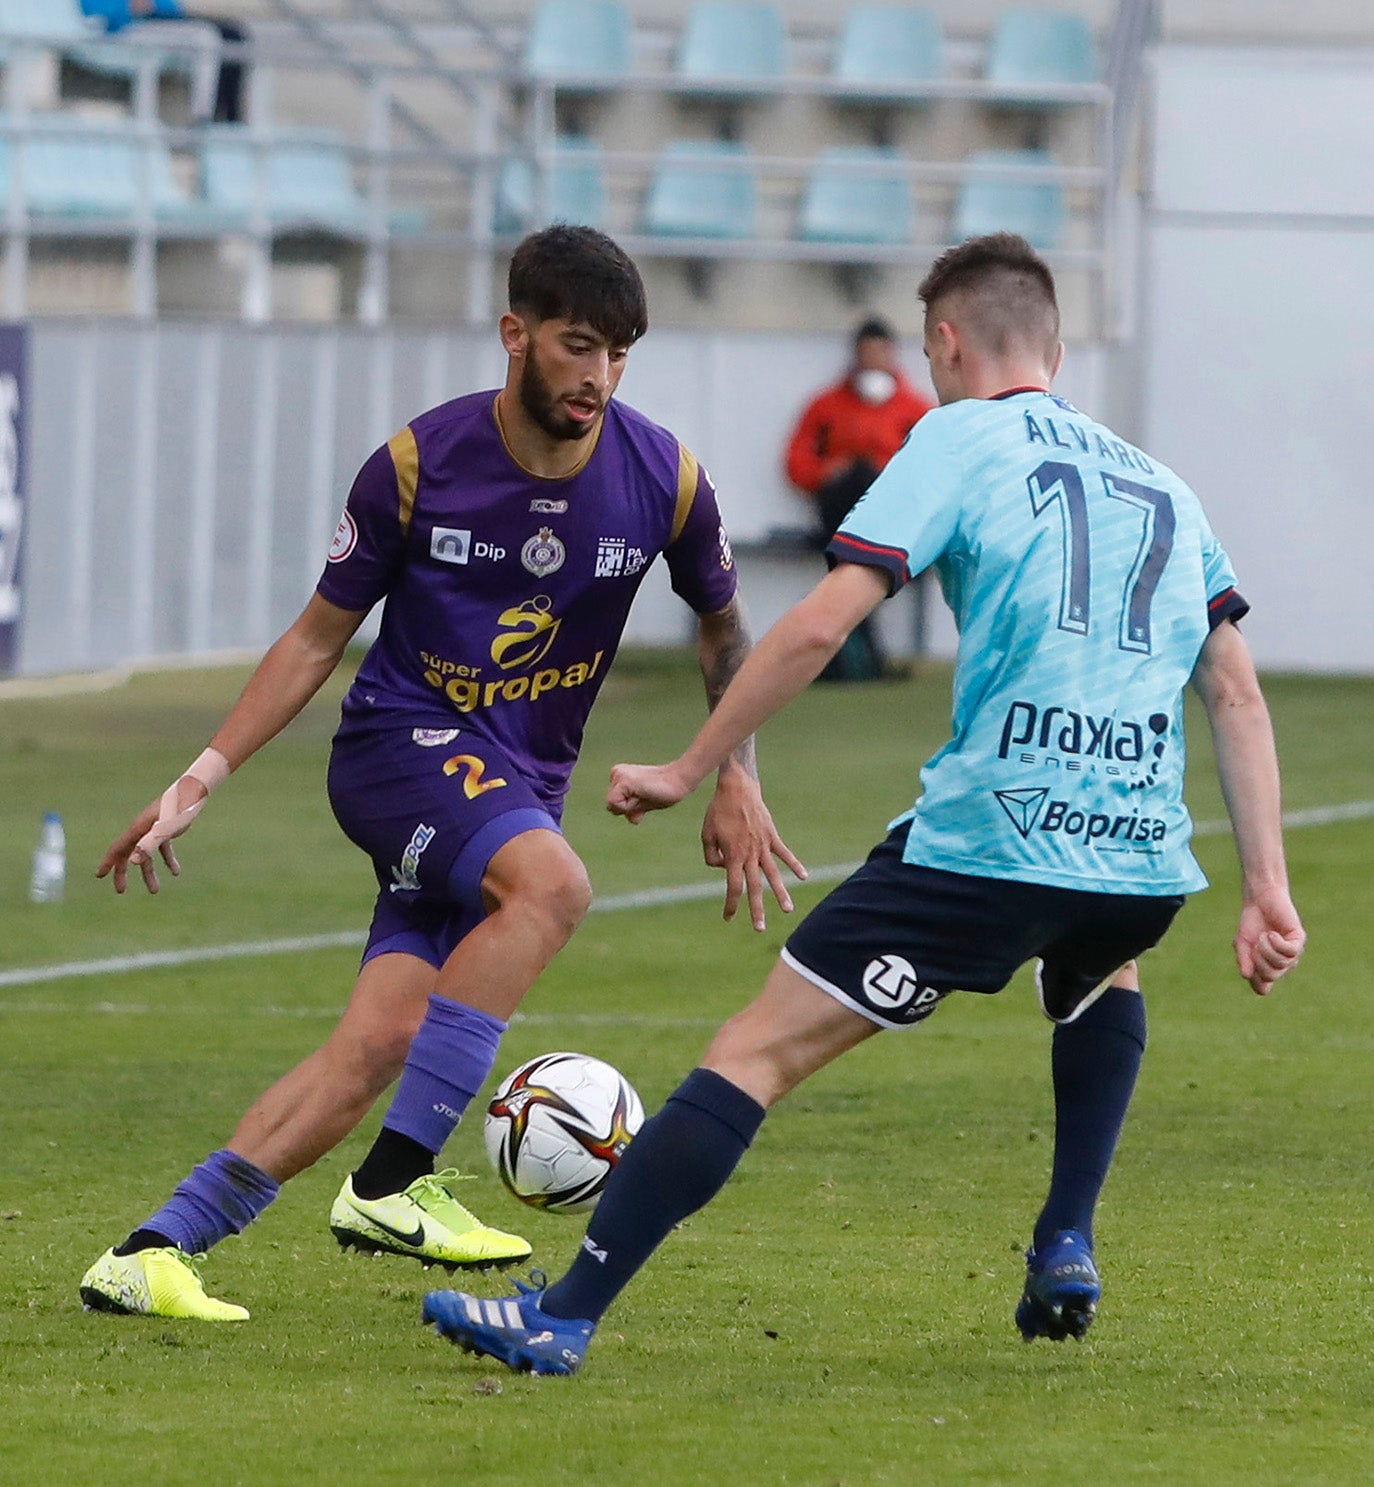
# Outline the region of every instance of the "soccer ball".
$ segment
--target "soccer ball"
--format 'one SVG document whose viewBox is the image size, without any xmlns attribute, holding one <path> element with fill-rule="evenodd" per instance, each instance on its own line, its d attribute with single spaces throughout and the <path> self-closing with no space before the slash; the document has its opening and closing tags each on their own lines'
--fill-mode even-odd
<svg viewBox="0 0 1374 1487">
<path fill-rule="evenodd" d="M 505 1079 L 488 1105 L 483 1138 L 490 1161 L 510 1192 L 527 1205 L 560 1213 L 582 1213 L 594 1209 L 624 1149 L 644 1121 L 641 1098 L 622 1074 L 604 1061 L 572 1052 L 552 1052 L 525 1062 Z"/>
</svg>

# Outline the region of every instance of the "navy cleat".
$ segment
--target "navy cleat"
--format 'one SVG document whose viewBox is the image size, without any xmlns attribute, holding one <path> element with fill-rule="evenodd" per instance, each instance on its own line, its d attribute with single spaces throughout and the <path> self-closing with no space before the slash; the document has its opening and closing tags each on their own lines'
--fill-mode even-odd
<svg viewBox="0 0 1374 1487">
<path fill-rule="evenodd" d="M 1015 1313 L 1016 1324 L 1027 1343 L 1042 1335 L 1056 1342 L 1070 1336 L 1082 1340 L 1093 1320 L 1101 1293 L 1100 1279 L 1089 1244 L 1082 1234 L 1074 1230 L 1063 1230 L 1056 1233 L 1044 1250 L 1028 1249 L 1025 1287 Z"/>
<path fill-rule="evenodd" d="M 424 1323 L 434 1325 L 436 1332 L 466 1351 L 495 1358 L 513 1370 L 545 1375 L 570 1375 L 578 1371 L 597 1324 L 587 1320 L 556 1318 L 545 1313 L 538 1305 L 544 1290 L 542 1275 L 535 1274 L 540 1284 L 527 1286 L 516 1280 L 518 1295 L 499 1299 L 484 1299 L 453 1290 L 432 1291 L 425 1298 L 421 1314 Z"/>
</svg>

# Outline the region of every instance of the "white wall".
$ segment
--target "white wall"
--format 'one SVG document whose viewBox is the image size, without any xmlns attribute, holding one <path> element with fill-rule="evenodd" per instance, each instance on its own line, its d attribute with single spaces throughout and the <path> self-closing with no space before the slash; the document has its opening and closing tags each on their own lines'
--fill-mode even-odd
<svg viewBox="0 0 1374 1487">
<path fill-rule="evenodd" d="M 1368 581 L 1369 554 L 1374 548 L 1374 493 L 1370 487 L 1369 391 L 1374 382 L 1374 53 L 1169 47 L 1157 59 L 1152 194 L 1143 257 L 1146 266 L 1142 442 L 1196 487 L 1235 563 L 1242 590 L 1255 606 L 1244 627 L 1260 663 L 1270 667 L 1374 672 L 1374 588 Z"/>
</svg>

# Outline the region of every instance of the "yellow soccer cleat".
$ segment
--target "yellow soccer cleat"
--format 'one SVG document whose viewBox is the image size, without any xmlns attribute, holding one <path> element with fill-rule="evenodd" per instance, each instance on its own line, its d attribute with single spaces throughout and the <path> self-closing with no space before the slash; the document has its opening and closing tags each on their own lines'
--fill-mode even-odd
<svg viewBox="0 0 1374 1487">
<path fill-rule="evenodd" d="M 428 1264 L 440 1264 L 449 1269 L 505 1266 L 529 1257 L 532 1246 L 524 1239 L 484 1225 L 454 1197 L 448 1185 L 461 1178 L 455 1168 L 421 1177 L 400 1193 L 369 1200 L 356 1196 L 351 1177 L 347 1178 L 330 1212 L 330 1229 L 343 1247 L 375 1252 L 386 1252 L 415 1257 Z"/>
<path fill-rule="evenodd" d="M 148 1249 L 122 1256 L 109 1249 L 84 1275 L 79 1292 L 86 1310 L 218 1322 L 238 1322 L 250 1318 L 246 1308 L 207 1296 L 197 1268 L 198 1257 L 190 1256 L 174 1246 Z"/>
</svg>

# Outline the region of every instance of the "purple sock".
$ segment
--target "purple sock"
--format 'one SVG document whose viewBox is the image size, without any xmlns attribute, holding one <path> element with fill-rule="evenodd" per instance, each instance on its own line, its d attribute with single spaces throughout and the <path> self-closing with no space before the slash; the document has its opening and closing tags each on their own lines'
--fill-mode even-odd
<svg viewBox="0 0 1374 1487">
<path fill-rule="evenodd" d="M 506 1023 L 481 1011 L 432 993 L 426 1015 L 412 1042 L 397 1089 L 382 1123 L 384 1128 L 404 1134 L 437 1155 L 492 1068 Z"/>
<path fill-rule="evenodd" d="M 279 1193 L 279 1184 L 269 1174 L 226 1148 L 214 1152 L 179 1184 L 170 1200 L 139 1228 L 162 1234 L 185 1253 L 202 1253 L 230 1235 L 239 1233 L 263 1212 Z"/>
</svg>

